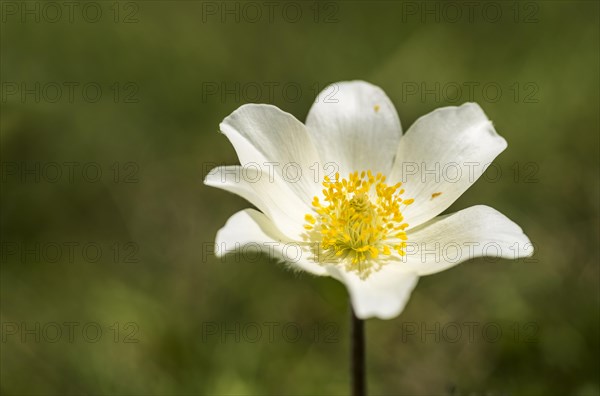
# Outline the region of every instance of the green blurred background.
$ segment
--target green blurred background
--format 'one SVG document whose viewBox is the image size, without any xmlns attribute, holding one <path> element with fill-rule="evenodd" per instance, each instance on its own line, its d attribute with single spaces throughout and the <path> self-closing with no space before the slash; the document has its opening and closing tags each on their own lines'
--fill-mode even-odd
<svg viewBox="0 0 600 396">
<path fill-rule="evenodd" d="M 381 86 L 396 105 L 405 130 L 416 118 L 438 107 L 476 100 L 510 144 L 495 162 L 503 175 L 480 179 L 449 211 L 484 202 L 500 210 L 521 225 L 538 248 L 533 259 L 513 261 L 476 259 L 434 276 L 422 278 L 405 311 L 393 321 L 367 321 L 368 376 L 370 394 L 599 395 L 599 373 L 599 5 L 594 1 L 460 3 L 375 1 L 262 3 L 180 1 L 74 2 L 72 15 L 66 5 L 41 2 L 2 1 L 1 48 L 1 236 L 1 390 L 3 394 L 181 395 L 186 394 L 346 394 L 348 390 L 348 308 L 345 288 L 336 281 L 292 273 L 268 258 L 218 260 L 206 253 L 217 231 L 231 214 L 250 205 L 242 199 L 201 184 L 208 169 L 216 164 L 234 164 L 238 159 L 226 138 L 218 133 L 218 122 L 245 102 L 270 102 L 304 120 L 318 90 L 331 82 L 360 78 Z M 504 331 L 495 343 L 482 336 L 481 327 L 491 323 Z M 439 338 L 406 333 L 411 324 L 435 332 Z M 480 324 L 472 341 L 466 335 L 468 321 Z M 451 323 L 459 323 L 463 332 L 456 343 Z"/>
</svg>

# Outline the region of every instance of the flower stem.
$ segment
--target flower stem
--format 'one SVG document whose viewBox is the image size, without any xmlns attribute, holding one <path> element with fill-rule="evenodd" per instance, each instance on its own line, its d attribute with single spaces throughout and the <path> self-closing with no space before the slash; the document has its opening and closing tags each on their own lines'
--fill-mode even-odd
<svg viewBox="0 0 600 396">
<path fill-rule="evenodd" d="M 364 321 L 356 317 L 353 309 L 350 303 L 351 323 L 351 360 L 352 396 L 366 396 L 365 362 L 365 351 L 364 328 Z"/>
</svg>

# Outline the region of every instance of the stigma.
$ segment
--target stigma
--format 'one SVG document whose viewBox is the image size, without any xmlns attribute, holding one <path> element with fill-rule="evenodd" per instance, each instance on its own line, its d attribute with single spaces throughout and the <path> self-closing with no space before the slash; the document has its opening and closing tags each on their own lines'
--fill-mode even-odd
<svg viewBox="0 0 600 396">
<path fill-rule="evenodd" d="M 386 184 L 386 177 L 379 173 L 375 175 L 370 171 L 366 171 L 350 173 L 348 177 L 340 179 L 339 173 L 335 173 L 335 179 L 325 176 L 323 183 L 322 200 L 316 195 L 313 199 L 312 204 L 313 212 L 305 215 L 305 240 L 309 242 L 316 261 L 323 265 L 343 265 L 346 271 L 353 271 L 363 280 L 375 271 L 379 270 L 388 262 L 393 250 L 400 256 L 405 256 L 407 236 L 405 231 L 408 226 L 402 215 L 402 209 L 413 203 L 413 199 L 402 199 L 403 190 L 400 182 L 393 185 Z"/>
</svg>

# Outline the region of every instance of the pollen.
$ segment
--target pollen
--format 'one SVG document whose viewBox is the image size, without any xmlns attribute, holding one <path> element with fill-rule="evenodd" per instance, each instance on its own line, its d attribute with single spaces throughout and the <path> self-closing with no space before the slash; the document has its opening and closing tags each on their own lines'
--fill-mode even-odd
<svg viewBox="0 0 600 396">
<path fill-rule="evenodd" d="M 402 215 L 402 210 L 413 203 L 413 199 L 402 200 L 401 196 L 403 192 L 400 182 L 392 185 L 386 183 L 386 177 L 379 173 L 375 175 L 370 171 L 350 173 L 348 177 L 341 179 L 337 172 L 334 180 L 326 176 L 323 181 L 322 200 L 316 195 L 313 199 L 312 204 L 314 213 L 306 214 L 305 218 L 306 240 L 310 242 L 316 261 L 323 265 L 331 264 L 344 266 L 345 270 L 355 272 L 360 278 L 365 279 L 372 273 L 379 270 L 392 259 L 391 254 L 395 252 L 401 256 L 405 255 L 407 236 L 405 231 L 408 226 Z"/>
</svg>

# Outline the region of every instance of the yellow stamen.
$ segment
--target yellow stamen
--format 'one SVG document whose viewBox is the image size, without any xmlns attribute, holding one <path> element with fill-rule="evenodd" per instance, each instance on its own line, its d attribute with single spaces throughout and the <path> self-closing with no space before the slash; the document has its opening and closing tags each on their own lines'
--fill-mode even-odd
<svg viewBox="0 0 600 396">
<path fill-rule="evenodd" d="M 400 195 L 405 191 L 400 189 L 402 182 L 391 185 L 385 183 L 386 177 L 380 173 L 374 174 L 369 170 L 350 173 L 347 178 L 340 179 L 340 175 L 336 172 L 335 181 L 326 176 L 322 184 L 324 203 L 317 197 L 313 197 L 314 214 L 307 214 L 305 218 L 307 231 L 306 239 L 314 244 L 316 259 L 322 264 L 343 264 L 346 270 L 356 272 L 362 279 L 366 279 L 372 272 L 380 269 L 386 261 L 384 256 L 389 256 L 394 249 L 401 256 L 405 255 L 407 235 L 404 231 L 408 226 L 401 213 L 401 208 L 413 203 L 414 199 L 401 200 Z M 383 259 L 376 260 L 381 254 Z"/>
</svg>

